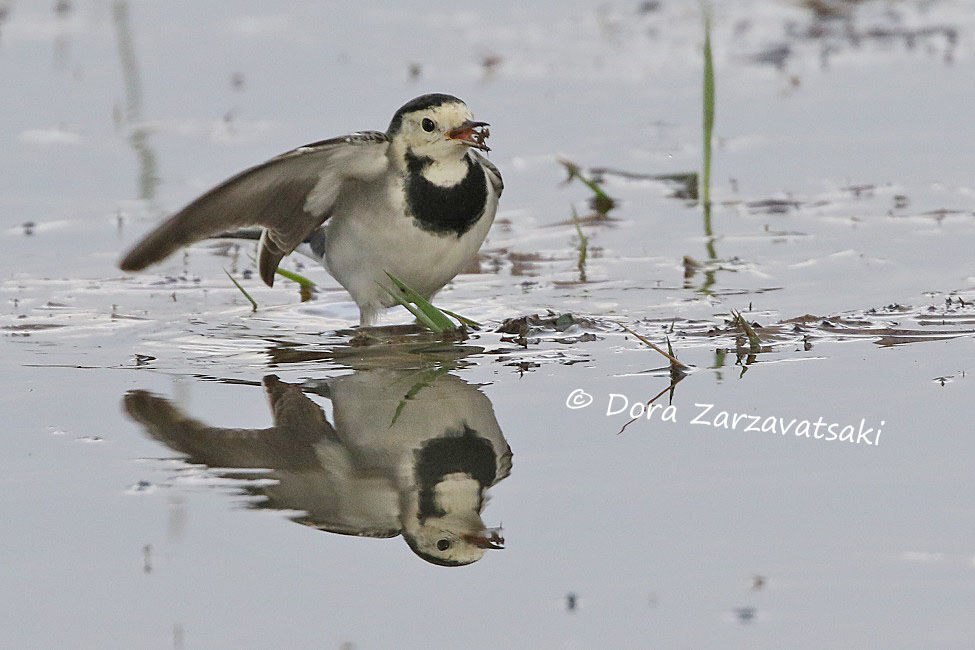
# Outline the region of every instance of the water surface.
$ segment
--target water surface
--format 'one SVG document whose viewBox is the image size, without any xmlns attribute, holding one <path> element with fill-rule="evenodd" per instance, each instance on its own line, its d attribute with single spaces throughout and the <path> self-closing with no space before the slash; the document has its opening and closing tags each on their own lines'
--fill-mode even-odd
<svg viewBox="0 0 975 650">
<path fill-rule="evenodd" d="M 424 647 L 476 642 L 518 647 L 957 647 L 971 642 L 975 518 L 971 495 L 975 205 L 970 169 L 973 11 L 966 2 L 716 2 L 713 36 L 718 93 L 711 237 L 696 202 L 673 196 L 678 187 L 641 176 L 697 171 L 700 163 L 701 21 L 694 3 L 664 2 L 471 7 L 426 2 L 366 9 L 348 2 L 274 9 L 258 2 L 177 7 L 137 2 L 0 5 L 0 67 L 10 87 L 0 127 L 0 347 L 2 565 L 2 645 L 12 647 Z M 362 348 L 349 348 L 355 306 L 322 269 L 287 262 L 320 285 L 315 301 L 302 303 L 295 285 L 260 286 L 247 246 L 203 243 L 138 276 L 125 276 L 113 267 L 121 251 L 160 218 L 230 174 L 294 146 L 358 129 L 380 129 L 408 98 L 431 90 L 461 95 L 492 128 L 492 158 L 506 178 L 501 210 L 474 273 L 459 276 L 436 301 L 489 325 L 464 343 L 441 343 L 416 335 Z M 438 456 L 438 472 L 481 476 L 465 498 L 488 528 L 501 525 L 506 545 L 461 568 L 424 562 L 402 533 L 402 514 L 424 499 L 403 488 L 399 472 L 442 430 L 464 442 L 464 422 L 486 442 Z M 617 204 L 606 221 L 583 227 L 588 242 L 584 282 L 572 212 L 589 216 L 588 189 L 565 180 L 558 156 L 598 171 Z M 692 370 L 675 385 L 665 359 L 615 325 L 618 321 L 675 352 Z M 819 421 L 873 433 L 852 442 L 794 434 Z M 352 524 L 333 510 L 365 495 L 378 518 Z M 757 326 L 758 348 L 729 322 L 733 309 Z M 341 450 L 372 470 L 350 487 Z M 658 395 L 660 408 L 628 425 L 630 407 Z M 262 307 L 254 314 L 222 269 L 235 273 Z M 505 319 L 540 314 L 516 334 L 495 332 Z M 276 385 L 299 407 L 275 410 L 265 396 Z M 386 323 L 407 323 L 406 313 L 393 310 Z M 230 446 L 204 444 L 216 431 Z"/>
</svg>

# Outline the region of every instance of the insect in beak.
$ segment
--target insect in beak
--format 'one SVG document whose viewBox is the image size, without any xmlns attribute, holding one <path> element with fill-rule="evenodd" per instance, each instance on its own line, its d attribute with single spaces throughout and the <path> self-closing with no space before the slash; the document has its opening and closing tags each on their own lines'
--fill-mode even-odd
<svg viewBox="0 0 975 650">
<path fill-rule="evenodd" d="M 487 549 L 503 549 L 505 540 L 500 534 L 500 530 L 496 528 L 492 529 L 488 529 L 478 533 L 468 534 L 462 536 L 464 540 L 480 548 Z"/>
<path fill-rule="evenodd" d="M 458 140 L 469 146 L 477 148 L 486 151 L 490 151 L 490 148 L 486 145 L 485 140 L 489 137 L 490 133 L 488 128 L 489 124 L 485 122 L 466 121 L 461 126 L 451 130 L 446 133 L 446 139 Z"/>
</svg>

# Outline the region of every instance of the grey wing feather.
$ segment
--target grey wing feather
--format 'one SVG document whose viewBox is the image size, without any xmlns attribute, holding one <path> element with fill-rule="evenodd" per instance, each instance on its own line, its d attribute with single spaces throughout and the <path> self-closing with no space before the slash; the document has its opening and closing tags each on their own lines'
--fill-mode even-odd
<svg viewBox="0 0 975 650">
<path fill-rule="evenodd" d="M 307 515 L 294 518 L 299 523 L 343 534 L 376 537 L 392 537 L 400 533 L 396 512 L 385 499 L 356 502 L 356 476 L 345 472 L 346 451 L 321 408 L 304 394 L 300 386 L 280 381 L 277 376 L 269 375 L 262 380 L 273 415 L 274 426 L 266 429 L 228 429 L 210 426 L 189 416 L 168 400 L 143 391 L 130 391 L 124 398 L 124 407 L 129 416 L 144 426 L 150 436 L 178 452 L 188 455 L 191 462 L 226 468 L 261 468 L 274 471 L 275 485 L 244 487 L 249 493 L 263 497 L 254 507 L 284 510 L 303 510 Z M 332 464 L 323 465 L 317 453 L 324 445 L 330 449 Z"/>
<path fill-rule="evenodd" d="M 351 178 L 367 180 L 376 177 L 386 170 L 388 139 L 382 132 L 361 132 L 300 147 L 240 173 L 207 192 L 161 224 L 127 253 L 118 266 L 125 271 L 140 270 L 163 259 L 181 247 L 215 234 L 242 227 L 258 225 L 264 227 L 260 243 L 259 268 L 262 279 L 272 286 L 277 263 L 326 220 L 344 181 Z"/>
<path fill-rule="evenodd" d="M 265 378 L 263 383 L 273 410 L 274 426 L 264 429 L 242 429 L 214 427 L 190 417 L 168 400 L 144 391 L 131 391 L 124 396 L 124 407 L 129 416 L 144 426 L 151 437 L 162 442 L 175 451 L 186 454 L 195 462 L 215 467 L 246 468 L 266 468 L 281 471 L 320 471 L 320 464 L 313 447 L 321 441 L 338 437 L 319 406 L 303 394 L 300 387 L 282 382 L 274 375 Z"/>
<path fill-rule="evenodd" d="M 492 485 L 496 484 L 510 475 L 512 467 L 513 454 L 509 446 L 505 443 L 505 448 L 497 457 L 497 473 Z"/>
<path fill-rule="evenodd" d="M 472 151 L 478 161 L 482 165 L 486 172 L 487 177 L 493 188 L 497 196 L 500 197 L 504 188 L 503 181 L 500 173 L 496 166 L 481 154 Z"/>
</svg>

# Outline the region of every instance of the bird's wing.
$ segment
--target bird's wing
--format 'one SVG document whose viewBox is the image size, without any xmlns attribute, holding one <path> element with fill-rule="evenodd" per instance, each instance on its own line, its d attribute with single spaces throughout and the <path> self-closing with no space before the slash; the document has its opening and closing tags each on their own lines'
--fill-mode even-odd
<svg viewBox="0 0 975 650">
<path fill-rule="evenodd" d="M 503 181 L 500 173 L 496 166 L 485 157 L 477 152 L 471 151 L 475 158 L 484 168 L 488 179 L 495 192 L 497 197 L 500 197 L 504 188 Z"/>
<path fill-rule="evenodd" d="M 307 412 L 301 416 L 294 412 L 289 416 L 292 424 L 304 424 L 305 428 L 284 428 L 279 423 L 268 429 L 242 429 L 214 427 L 190 417 L 168 400 L 145 391 L 134 390 L 124 396 L 124 408 L 128 415 L 143 426 L 149 435 L 177 452 L 188 455 L 191 462 L 205 464 L 211 467 L 238 468 L 262 468 L 285 472 L 320 472 L 320 465 L 313 446 L 316 442 L 334 435 L 325 419 L 318 405 L 306 398 L 307 405 L 291 405 L 291 411 L 298 411 L 300 407 Z"/>
<path fill-rule="evenodd" d="M 223 468 L 220 475 L 235 476 L 232 470 L 254 468 L 270 470 L 271 484 L 253 483 L 240 486 L 244 492 L 261 499 L 250 504 L 256 508 L 305 512 L 293 518 L 296 522 L 337 533 L 374 537 L 392 537 L 400 533 L 396 488 L 387 481 L 358 477 L 350 468 L 350 461 L 318 406 L 302 394 L 300 388 L 269 375 L 263 382 L 274 410 L 275 426 L 267 429 L 226 429 L 213 427 L 191 418 L 166 399 L 138 390 L 126 393 L 124 407 L 129 416 L 144 426 L 149 436 L 188 456 L 188 462 Z M 323 465 L 316 453 L 322 448 L 329 463 Z M 256 478 L 251 474 L 239 474 L 243 478 Z"/>
<path fill-rule="evenodd" d="M 265 227 L 260 242 L 259 271 L 266 284 L 272 285 L 275 271 L 280 261 L 327 219 L 344 182 L 349 179 L 371 180 L 382 174 L 389 164 L 386 155 L 389 142 L 384 133 L 370 131 L 313 143 L 283 154 L 234 176 L 203 195 L 165 221 L 128 252 L 118 265 L 124 271 L 135 271 L 162 260 L 180 247 L 221 232 L 247 226 L 259 225 Z"/>
<path fill-rule="evenodd" d="M 492 485 L 496 484 L 510 475 L 512 467 L 512 462 L 513 454 L 509 446 L 506 443 L 504 450 L 495 450 L 497 457 L 497 473 L 493 482 Z"/>
</svg>

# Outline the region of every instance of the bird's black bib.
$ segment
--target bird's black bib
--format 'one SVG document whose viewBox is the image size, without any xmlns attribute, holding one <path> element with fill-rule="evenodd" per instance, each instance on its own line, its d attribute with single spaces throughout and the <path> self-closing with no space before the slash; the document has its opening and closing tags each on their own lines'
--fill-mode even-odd
<svg viewBox="0 0 975 650">
<path fill-rule="evenodd" d="M 459 473 L 466 474 L 478 482 L 482 492 L 493 484 L 497 474 L 496 453 L 491 443 L 465 424 L 463 431 L 449 432 L 444 436 L 426 442 L 423 447 L 415 451 L 415 469 L 419 492 L 419 509 L 417 517 L 421 521 L 432 516 L 442 516 L 446 514 L 435 502 L 435 488 L 448 474 Z"/>
<path fill-rule="evenodd" d="M 408 152 L 405 191 L 408 212 L 423 230 L 440 235 L 455 234 L 458 238 L 468 231 L 483 215 L 487 197 L 486 175 L 480 164 L 466 156 L 468 171 L 464 178 L 454 186 L 442 187 L 430 182 L 422 174 L 423 169 L 432 162 L 431 158 L 416 156 Z"/>
</svg>

